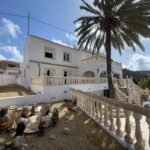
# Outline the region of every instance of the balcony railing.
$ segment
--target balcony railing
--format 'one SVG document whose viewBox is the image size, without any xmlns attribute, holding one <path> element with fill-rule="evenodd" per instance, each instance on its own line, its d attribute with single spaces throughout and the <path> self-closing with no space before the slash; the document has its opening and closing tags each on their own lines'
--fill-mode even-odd
<svg viewBox="0 0 150 150">
<path fill-rule="evenodd" d="M 14 67 L 7 67 L 6 70 L 14 70 L 19 71 L 20 68 Z"/>
<path fill-rule="evenodd" d="M 135 105 L 118 101 L 114 99 L 110 99 L 103 97 L 97 96 L 87 92 L 83 92 L 78 90 L 72 90 L 72 95 L 73 99 L 77 101 L 77 105 L 87 114 L 91 117 L 102 127 L 115 138 L 119 141 L 123 141 L 124 145 L 128 146 L 127 149 L 146 150 L 150 149 L 150 110 L 149 108 L 145 108 Z"/>
<path fill-rule="evenodd" d="M 94 84 L 103 83 L 107 83 L 107 79 L 106 78 L 102 78 L 88 77 L 34 77 L 31 79 L 31 83 L 37 85 L 45 85 L 49 86 L 54 85 L 67 85 L 82 84 Z"/>
</svg>

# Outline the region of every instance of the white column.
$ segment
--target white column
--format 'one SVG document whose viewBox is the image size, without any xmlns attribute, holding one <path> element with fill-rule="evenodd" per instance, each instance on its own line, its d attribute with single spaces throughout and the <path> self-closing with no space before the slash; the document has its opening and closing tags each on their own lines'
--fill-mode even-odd
<svg viewBox="0 0 150 150">
<path fill-rule="evenodd" d="M 104 120 L 104 124 L 107 128 L 109 126 L 108 119 L 108 105 L 109 104 L 105 103 L 105 109 Z"/>
<path fill-rule="evenodd" d="M 126 133 L 125 137 L 124 137 L 126 142 L 130 144 L 134 143 L 133 142 L 133 140 L 131 136 L 131 130 L 130 119 L 131 111 L 130 111 L 126 109 L 124 109 L 125 117 L 126 120 L 125 125 L 125 129 Z"/>
<path fill-rule="evenodd" d="M 110 116 L 109 114 L 110 118 L 110 127 L 109 125 L 110 130 L 115 131 L 114 118 L 113 110 L 114 106 L 113 105 L 109 105 L 110 111 Z"/>
<path fill-rule="evenodd" d="M 124 136 L 123 135 L 123 134 L 121 130 L 121 126 L 120 113 L 120 107 L 116 107 L 116 123 L 117 127 L 116 134 L 120 137 Z"/>
<path fill-rule="evenodd" d="M 140 122 L 142 118 L 142 115 L 138 113 L 134 112 L 133 115 L 135 119 L 136 128 L 135 131 L 135 135 L 137 142 L 136 140 L 135 146 L 136 150 L 144 150 L 144 145 L 143 144 L 144 142 L 142 137 L 141 126 L 140 124 L 142 123 Z"/>
</svg>

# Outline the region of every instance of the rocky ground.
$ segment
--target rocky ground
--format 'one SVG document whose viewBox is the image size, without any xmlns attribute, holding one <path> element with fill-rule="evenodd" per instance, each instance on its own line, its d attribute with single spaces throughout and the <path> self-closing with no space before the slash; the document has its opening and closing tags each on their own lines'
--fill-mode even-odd
<svg viewBox="0 0 150 150">
<path fill-rule="evenodd" d="M 25 135 L 25 139 L 27 144 L 28 144 L 28 150 L 101 150 L 122 150 L 123 148 L 112 138 L 96 124 L 86 115 L 80 110 L 76 107 L 70 107 L 68 104 L 64 103 L 55 103 L 57 104 L 52 104 L 51 108 L 57 107 L 59 110 L 59 121 L 56 127 L 51 127 L 47 129 L 45 134 L 43 137 L 39 137 L 36 133 L 29 135 Z M 12 133 L 7 133 L 9 134 L 4 134 L 0 135 L 0 145 L 4 145 L 5 142 L 10 140 L 13 139 L 14 134 Z"/>
</svg>

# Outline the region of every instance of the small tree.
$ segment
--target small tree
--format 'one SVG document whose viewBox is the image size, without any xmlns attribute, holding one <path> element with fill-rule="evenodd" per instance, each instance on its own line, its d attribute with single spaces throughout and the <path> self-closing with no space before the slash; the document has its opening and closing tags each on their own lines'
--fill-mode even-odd
<svg viewBox="0 0 150 150">
<path fill-rule="evenodd" d="M 145 89 L 145 88 L 149 88 L 150 90 L 150 77 L 147 78 L 142 80 L 137 84 L 142 88 Z"/>
<path fill-rule="evenodd" d="M 75 21 L 81 24 L 76 30 L 79 39 L 78 42 L 79 48 L 90 49 L 98 54 L 102 46 L 104 46 L 106 52 L 107 64 L 107 73 L 109 93 L 111 98 L 115 98 L 115 93 L 112 80 L 112 74 L 111 59 L 112 47 L 117 50 L 121 53 L 125 48 L 125 44 L 130 47 L 135 51 L 136 50 L 135 45 L 144 51 L 144 47 L 139 39 L 139 35 L 144 36 L 142 37 L 146 38 L 150 37 L 150 0 L 93 0 L 93 5 L 91 5 L 82 0 L 83 4 L 80 8 L 88 12 L 90 14 L 80 18 Z"/>
</svg>

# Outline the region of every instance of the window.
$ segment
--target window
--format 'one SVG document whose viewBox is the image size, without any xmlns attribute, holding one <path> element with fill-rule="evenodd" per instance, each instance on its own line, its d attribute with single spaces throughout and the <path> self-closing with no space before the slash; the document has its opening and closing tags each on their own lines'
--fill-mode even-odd
<svg viewBox="0 0 150 150">
<path fill-rule="evenodd" d="M 12 68 L 16 67 L 16 66 L 12 64 L 8 64 L 8 67 L 12 67 Z"/>
<path fill-rule="evenodd" d="M 54 59 L 55 58 L 54 53 L 55 55 L 55 50 L 51 48 L 45 47 L 45 57 L 47 58 Z"/>
<path fill-rule="evenodd" d="M 46 52 L 45 53 L 45 57 L 49 58 L 53 58 L 54 57 L 53 54 L 54 53 Z"/>
<path fill-rule="evenodd" d="M 48 76 L 54 76 L 55 74 L 55 69 L 51 69 L 53 68 L 49 69 L 47 69 L 49 68 L 45 69 L 45 75 Z"/>
<path fill-rule="evenodd" d="M 69 70 L 65 70 L 64 73 L 64 77 L 72 76 L 71 75 L 71 71 Z"/>
<path fill-rule="evenodd" d="M 70 53 L 68 53 L 64 52 L 64 61 L 66 61 L 70 62 L 71 61 L 70 58 L 71 60 L 70 55 L 71 57 Z"/>
</svg>

